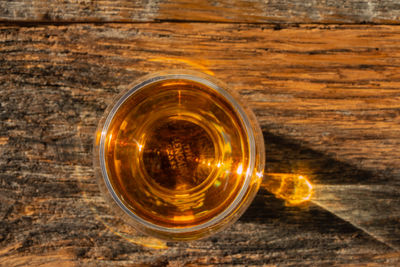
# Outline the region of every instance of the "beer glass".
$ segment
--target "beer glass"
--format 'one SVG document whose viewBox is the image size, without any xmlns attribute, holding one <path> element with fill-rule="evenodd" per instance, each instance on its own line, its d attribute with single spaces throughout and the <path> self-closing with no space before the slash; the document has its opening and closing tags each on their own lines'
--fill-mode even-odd
<svg viewBox="0 0 400 267">
<path fill-rule="evenodd" d="M 262 179 L 265 159 L 264 141 L 260 128 L 252 111 L 240 102 L 238 96 L 225 84 L 213 77 L 199 72 L 184 70 L 157 72 L 136 80 L 127 90 L 119 94 L 105 112 L 98 126 L 94 148 L 94 163 L 99 185 L 103 194 L 118 216 L 139 231 L 164 240 L 191 240 L 206 237 L 219 231 L 236 221 L 249 205 L 258 191 Z"/>
</svg>

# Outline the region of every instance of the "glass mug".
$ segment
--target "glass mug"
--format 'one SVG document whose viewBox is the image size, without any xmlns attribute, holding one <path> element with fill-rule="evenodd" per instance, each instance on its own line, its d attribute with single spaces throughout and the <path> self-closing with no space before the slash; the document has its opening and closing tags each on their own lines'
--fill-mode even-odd
<svg viewBox="0 0 400 267">
<path fill-rule="evenodd" d="M 243 105 L 227 86 L 213 77 L 202 73 L 184 70 L 176 70 L 150 74 L 138 80 L 127 90 L 121 93 L 106 110 L 99 124 L 94 146 L 94 166 L 97 173 L 97 180 L 104 197 L 122 219 L 139 231 L 164 240 L 192 240 L 205 237 L 222 230 L 237 220 L 247 208 L 255 196 L 261 183 L 265 158 L 264 142 L 261 130 L 252 111 Z"/>
</svg>

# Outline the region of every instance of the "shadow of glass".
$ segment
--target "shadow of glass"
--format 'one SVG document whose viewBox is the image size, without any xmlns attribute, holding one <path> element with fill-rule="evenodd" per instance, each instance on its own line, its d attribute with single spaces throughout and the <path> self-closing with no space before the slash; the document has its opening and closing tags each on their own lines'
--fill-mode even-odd
<svg viewBox="0 0 400 267">
<path fill-rule="evenodd" d="M 331 191 L 332 199 L 325 199 L 323 203 L 327 203 L 335 209 L 327 209 L 314 200 L 297 206 L 286 206 L 284 200 L 278 199 L 265 188 L 261 188 L 252 204 L 239 221 L 245 223 L 256 223 L 264 225 L 274 225 L 284 236 L 290 228 L 293 234 L 307 232 L 319 238 L 323 235 L 341 236 L 345 239 L 352 236 L 364 242 L 368 241 L 387 248 L 395 248 L 400 238 L 399 227 L 392 223 L 393 220 L 386 220 L 390 225 L 386 228 L 381 225 L 372 225 L 382 212 L 374 209 L 374 206 L 369 207 L 363 202 L 372 203 L 378 203 L 382 200 L 372 194 L 354 200 L 353 192 L 349 192 L 349 199 L 341 199 L 344 195 L 335 195 L 335 191 Z M 380 176 L 370 171 L 362 170 L 332 157 L 313 150 L 295 142 L 263 130 L 266 147 L 266 168 L 264 177 L 268 179 L 268 173 L 290 173 L 306 175 L 312 184 L 324 187 L 338 189 L 347 194 L 345 190 L 364 186 L 373 188 L 382 184 L 390 183 L 390 177 Z M 395 193 L 387 198 L 395 198 Z M 364 220 L 368 217 L 372 220 Z M 393 231 L 389 229 L 398 229 Z"/>
<path fill-rule="evenodd" d="M 330 184 L 334 185 L 355 184 L 369 184 L 382 183 L 384 179 L 389 178 L 379 177 L 370 171 L 362 170 L 340 160 L 311 149 L 303 145 L 290 140 L 283 137 L 272 134 L 266 131 L 263 131 L 266 149 L 266 166 L 265 173 L 294 173 L 307 175 L 313 184 Z"/>
</svg>

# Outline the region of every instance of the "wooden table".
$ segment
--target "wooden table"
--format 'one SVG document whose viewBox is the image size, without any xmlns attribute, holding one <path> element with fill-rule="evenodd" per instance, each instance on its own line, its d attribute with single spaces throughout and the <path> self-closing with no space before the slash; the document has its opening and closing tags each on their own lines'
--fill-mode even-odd
<svg viewBox="0 0 400 267">
<path fill-rule="evenodd" d="M 317 266 L 344 265 L 351 266 L 400 266 L 400 39 L 400 4 L 394 0 L 305 1 L 297 0 L 239 0 L 235 1 L 165 0 L 78 1 L 0 0 L 0 197 L 0 266 L 153 266 L 241 265 Z M 92 167 L 92 139 L 99 119 L 112 98 L 137 78 L 147 73 L 171 68 L 187 68 L 207 72 L 228 83 L 254 111 L 262 127 L 266 145 L 266 173 L 299 173 L 308 176 L 314 187 L 314 196 L 309 203 L 298 206 L 288 206 L 265 189 L 261 189 L 254 202 L 240 220 L 227 230 L 213 237 L 189 243 L 164 243 L 137 234 L 112 214 L 99 193 Z"/>
</svg>

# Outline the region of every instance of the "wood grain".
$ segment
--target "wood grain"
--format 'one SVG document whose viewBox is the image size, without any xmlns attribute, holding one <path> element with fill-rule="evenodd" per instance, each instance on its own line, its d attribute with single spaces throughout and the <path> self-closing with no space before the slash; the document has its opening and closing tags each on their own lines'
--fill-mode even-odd
<svg viewBox="0 0 400 267">
<path fill-rule="evenodd" d="M 277 23 L 396 23 L 400 22 L 400 4 L 395 0 L 344 0 L 332 1 L 326 0 L 322 1 L 318 0 L 307 1 L 295 0 L 270 0 L 266 1 L 262 0 L 216 1 L 209 0 L 205 1 L 199 0 L 194 1 L 188 0 L 161 0 L 149 1 L 143 0 L 95 1 L 83 0 L 79 1 L 73 0 L 62 1 L 38 0 L 0 0 L 0 19 L 4 21 L 37 21 L 68 22 L 74 21 L 105 22 L 135 22 L 168 21 L 174 20 L 181 21 L 230 22 Z"/>
<path fill-rule="evenodd" d="M 398 206 L 400 179 L 400 78 L 398 73 L 400 62 L 400 26 L 320 25 L 305 25 L 280 28 L 270 25 L 188 23 L 100 24 L 79 24 L 60 26 L 39 25 L 34 27 L 6 26 L 0 27 L 0 226 L 0 261 L 7 265 L 71 264 L 84 265 L 134 264 L 168 266 L 177 266 L 186 264 L 243 265 L 278 264 L 287 266 L 345 264 L 400 265 L 399 244 L 399 213 Z M 154 250 L 138 245 L 149 241 L 137 235 L 112 216 L 99 194 L 91 164 L 91 148 L 93 135 L 100 116 L 113 97 L 140 76 L 149 72 L 172 68 L 189 68 L 209 72 L 230 85 L 255 112 L 263 128 L 267 149 L 267 172 L 286 172 L 306 174 L 319 189 L 315 203 L 297 207 L 287 207 L 263 189 L 244 217 L 227 231 L 209 239 L 181 244 L 169 243 L 166 250 Z"/>
</svg>

